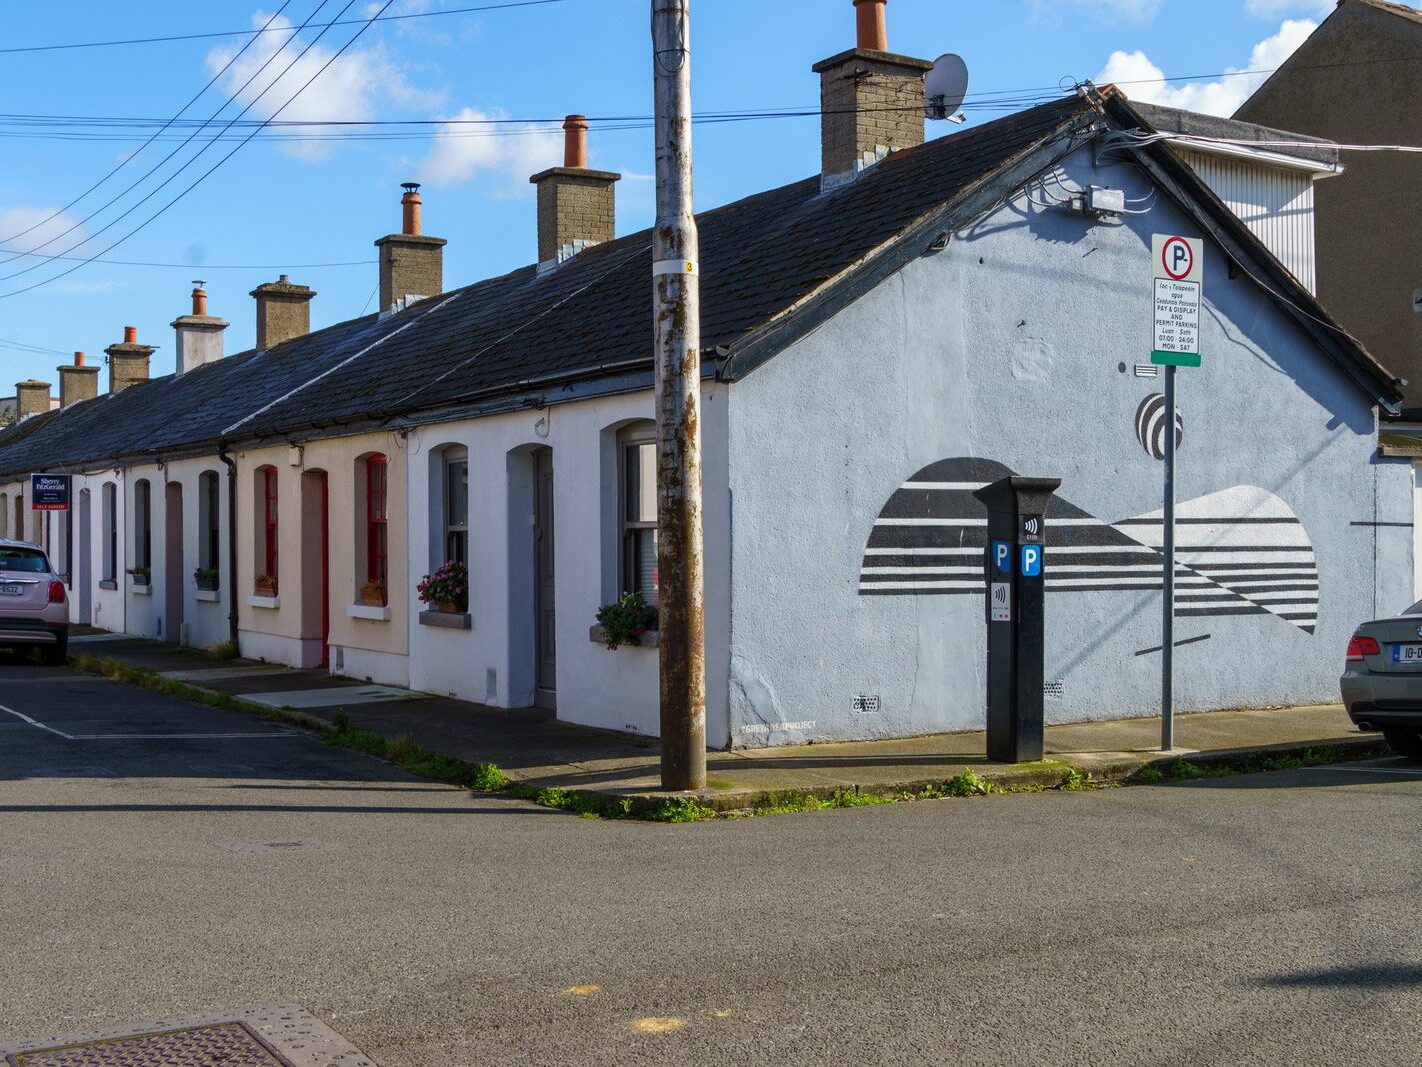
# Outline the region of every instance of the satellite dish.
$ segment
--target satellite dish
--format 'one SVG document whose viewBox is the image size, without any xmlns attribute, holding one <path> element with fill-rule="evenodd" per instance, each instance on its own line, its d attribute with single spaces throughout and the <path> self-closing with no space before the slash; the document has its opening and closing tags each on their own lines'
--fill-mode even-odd
<svg viewBox="0 0 1422 1067">
<path fill-rule="evenodd" d="M 927 76 L 925 86 L 928 118 L 936 120 L 949 119 L 956 115 L 966 95 L 969 78 L 968 69 L 965 62 L 960 56 L 951 53 L 940 56 Z"/>
</svg>

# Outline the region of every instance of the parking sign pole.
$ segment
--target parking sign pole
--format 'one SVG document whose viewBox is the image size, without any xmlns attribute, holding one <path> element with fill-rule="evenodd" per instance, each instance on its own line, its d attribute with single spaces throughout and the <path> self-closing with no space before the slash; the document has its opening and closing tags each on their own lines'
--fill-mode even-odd
<svg viewBox="0 0 1422 1067">
<path fill-rule="evenodd" d="M 1162 673 L 1162 750 L 1169 751 L 1174 748 L 1173 661 L 1175 609 L 1175 528 L 1176 398 L 1176 366 L 1169 365 L 1164 368 L 1165 380 L 1164 484 L 1163 545 Z"/>
</svg>

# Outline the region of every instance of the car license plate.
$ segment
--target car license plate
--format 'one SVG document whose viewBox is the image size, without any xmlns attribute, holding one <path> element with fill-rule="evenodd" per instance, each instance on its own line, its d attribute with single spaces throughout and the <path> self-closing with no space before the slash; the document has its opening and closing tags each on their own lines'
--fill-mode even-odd
<svg viewBox="0 0 1422 1067">
<path fill-rule="evenodd" d="M 1402 644 L 1393 646 L 1392 653 L 1392 662 L 1399 663 L 1422 665 L 1422 644 Z"/>
<path fill-rule="evenodd" d="M 22 586 L 17 584 L 0 584 L 0 596 L 17 597 L 23 595 L 24 590 Z"/>
</svg>

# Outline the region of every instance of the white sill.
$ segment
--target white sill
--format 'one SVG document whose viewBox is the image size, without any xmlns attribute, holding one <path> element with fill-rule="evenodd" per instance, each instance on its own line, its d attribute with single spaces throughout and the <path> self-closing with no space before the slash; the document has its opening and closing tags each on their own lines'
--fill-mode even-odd
<svg viewBox="0 0 1422 1067">
<path fill-rule="evenodd" d="M 200 589 L 195 592 L 196 601 L 201 602 L 214 603 L 220 601 L 220 592 L 216 590 L 202 590 Z"/>
<path fill-rule="evenodd" d="M 152 584 L 146 585 L 135 584 L 131 586 L 132 593 L 137 596 L 143 596 L 148 597 L 152 596 Z"/>
<path fill-rule="evenodd" d="M 372 621 L 389 621 L 391 617 L 391 610 L 389 606 L 379 607 L 360 604 L 354 604 L 347 607 L 346 611 L 347 617 Z"/>
<path fill-rule="evenodd" d="M 247 603 L 249 607 L 264 609 L 270 609 L 274 610 L 280 607 L 280 597 L 268 597 L 252 595 L 247 598 Z"/>
</svg>

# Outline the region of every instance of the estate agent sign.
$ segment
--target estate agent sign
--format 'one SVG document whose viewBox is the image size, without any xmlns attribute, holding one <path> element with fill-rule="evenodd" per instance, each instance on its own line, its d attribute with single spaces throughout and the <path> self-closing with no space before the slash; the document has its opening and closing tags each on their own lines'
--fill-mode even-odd
<svg viewBox="0 0 1422 1067">
<path fill-rule="evenodd" d="M 47 512 L 65 512 L 70 510 L 70 476 L 66 475 L 32 474 L 31 479 L 31 490 L 32 510 Z"/>
</svg>

